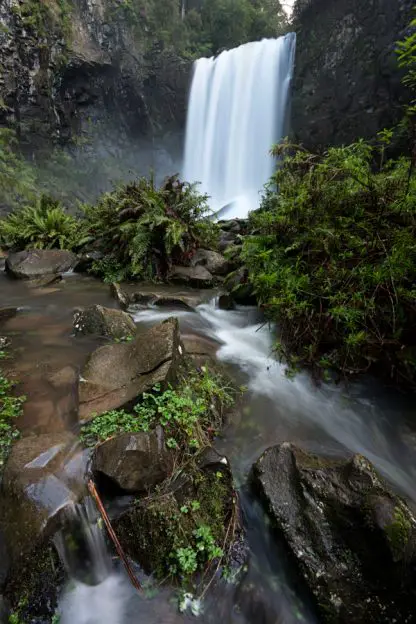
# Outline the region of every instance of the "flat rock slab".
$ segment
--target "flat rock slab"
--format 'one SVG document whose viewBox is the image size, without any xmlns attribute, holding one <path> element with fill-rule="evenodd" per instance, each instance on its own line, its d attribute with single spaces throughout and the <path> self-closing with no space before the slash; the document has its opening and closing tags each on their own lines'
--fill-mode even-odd
<svg viewBox="0 0 416 624">
<path fill-rule="evenodd" d="M 307 453 L 288 443 L 266 450 L 254 467 L 254 477 L 275 526 L 284 539 L 318 604 L 324 622 L 346 624 L 362 622 L 378 624 L 413 621 L 416 598 L 416 520 L 409 507 L 384 484 L 371 465 L 363 456 L 357 455 L 348 461 L 327 460 Z"/>
<path fill-rule="evenodd" d="M 123 407 L 137 399 L 143 392 L 148 391 L 157 383 L 165 385 L 176 380 L 179 368 L 185 354 L 180 338 L 179 326 L 176 318 L 171 318 L 141 334 L 130 343 L 107 345 L 98 349 L 92 353 L 82 372 L 79 385 L 80 419 L 86 421 L 106 411 Z"/>
<path fill-rule="evenodd" d="M 10 253 L 7 258 L 5 267 L 7 272 L 15 278 L 24 279 L 32 279 L 42 278 L 46 276 L 60 274 L 70 270 L 77 264 L 77 256 L 71 252 L 62 250 L 28 250 L 15 253 Z"/>
</svg>

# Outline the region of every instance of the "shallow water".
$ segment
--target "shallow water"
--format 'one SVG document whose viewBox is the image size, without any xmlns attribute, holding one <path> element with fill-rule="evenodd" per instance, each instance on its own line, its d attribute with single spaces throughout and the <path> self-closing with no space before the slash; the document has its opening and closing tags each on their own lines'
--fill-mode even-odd
<svg viewBox="0 0 416 624">
<path fill-rule="evenodd" d="M 247 477 L 252 464 L 266 447 L 280 442 L 292 441 L 310 450 L 335 456 L 343 456 L 358 452 L 369 458 L 397 490 L 416 503 L 416 436 L 408 425 L 415 411 L 407 400 L 371 381 L 344 389 L 326 386 L 316 387 L 302 374 L 291 380 L 286 377 L 284 368 L 271 357 L 272 340 L 269 328 L 261 323 L 257 310 L 248 308 L 227 312 L 216 309 L 214 303 L 201 303 L 194 312 L 136 308 L 133 315 L 141 330 L 174 314 L 179 317 L 182 333 L 188 339 L 200 336 L 214 350 L 236 380 L 248 388 L 241 405 L 222 436 L 216 442 L 218 450 L 229 457 L 239 489 L 251 554 L 247 574 L 239 585 L 220 583 L 212 586 L 203 603 L 202 621 L 285 623 L 317 621 L 305 598 L 302 584 L 287 564 L 283 550 L 271 535 L 262 511 L 246 487 Z M 16 357 L 12 368 L 22 380 L 22 387 L 29 395 L 28 408 L 20 424 L 26 433 L 55 430 L 57 423 L 45 418 L 47 396 L 39 398 L 39 390 L 50 372 L 69 365 L 79 368 L 100 340 L 72 335 L 72 313 L 74 308 L 94 303 L 115 306 L 107 286 L 88 278 L 70 276 L 64 282 L 48 289 L 31 290 L 22 283 L 0 278 L 1 305 L 23 305 L 23 310 L 2 328 L 2 334 L 11 336 Z M 131 586 L 123 570 L 115 566 L 113 572 L 101 583 L 92 587 L 76 580 L 68 584 L 61 599 L 62 624 L 125 624 L 132 622 L 178 622 L 191 617 L 178 614 L 174 592 L 168 588 L 152 588 L 147 597 L 138 596 Z M 75 480 L 86 463 L 73 457 L 65 466 L 65 471 L 72 469 Z"/>
</svg>

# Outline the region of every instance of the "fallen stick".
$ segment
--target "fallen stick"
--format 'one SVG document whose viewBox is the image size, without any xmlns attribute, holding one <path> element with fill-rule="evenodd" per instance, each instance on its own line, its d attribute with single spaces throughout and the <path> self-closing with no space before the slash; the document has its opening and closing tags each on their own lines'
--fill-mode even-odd
<svg viewBox="0 0 416 624">
<path fill-rule="evenodd" d="M 142 588 L 139 582 L 135 576 L 130 564 L 114 531 L 107 513 L 103 505 L 93 481 L 89 479 L 88 484 L 88 489 L 95 501 L 105 524 L 109 535 L 114 544 L 118 554 L 124 565 L 133 586 L 140 592 Z"/>
</svg>

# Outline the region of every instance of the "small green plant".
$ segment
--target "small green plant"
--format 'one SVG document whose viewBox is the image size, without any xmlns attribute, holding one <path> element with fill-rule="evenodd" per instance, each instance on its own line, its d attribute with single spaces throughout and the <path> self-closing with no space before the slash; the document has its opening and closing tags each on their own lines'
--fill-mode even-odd
<svg viewBox="0 0 416 624">
<path fill-rule="evenodd" d="M 19 433 L 15 426 L 15 420 L 22 414 L 22 407 L 25 400 L 23 396 L 17 397 L 12 394 L 14 388 L 16 384 L 7 378 L 0 369 L 0 472 L 1 472 L 10 450 L 13 441 L 19 437 Z"/>
<path fill-rule="evenodd" d="M 172 573 L 179 573 L 185 576 L 189 576 L 195 573 L 198 569 L 202 569 L 208 563 L 216 559 L 222 558 L 224 554 L 222 549 L 216 544 L 210 527 L 207 525 L 201 525 L 192 531 L 192 545 L 177 547 L 171 554 L 171 558 L 173 562 L 170 569 Z"/>
<path fill-rule="evenodd" d="M 140 401 L 130 413 L 123 410 L 114 410 L 98 416 L 82 428 L 81 437 L 85 444 L 92 445 L 122 432 L 149 431 L 159 424 L 164 428 L 168 447 L 175 449 L 182 448 L 197 449 L 206 445 L 221 423 L 223 409 L 232 405 L 234 400 L 234 390 L 226 384 L 221 376 L 212 374 L 205 367 L 200 374 L 196 373 L 187 377 L 176 388 L 170 387 L 162 392 L 159 385 L 155 386 L 152 393 L 144 393 Z"/>
<path fill-rule="evenodd" d="M 7 247 L 19 250 L 28 248 L 49 249 L 55 248 L 64 249 L 70 249 L 74 247 L 79 231 L 79 227 L 75 218 L 65 213 L 60 203 L 47 196 L 43 196 L 32 205 L 28 205 L 13 212 L 0 221 L 0 243 Z"/>
</svg>

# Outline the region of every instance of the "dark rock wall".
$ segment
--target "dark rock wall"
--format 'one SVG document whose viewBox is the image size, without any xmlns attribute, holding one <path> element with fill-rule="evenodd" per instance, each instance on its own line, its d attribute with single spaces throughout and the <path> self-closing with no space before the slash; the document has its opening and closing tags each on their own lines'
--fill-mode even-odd
<svg viewBox="0 0 416 624">
<path fill-rule="evenodd" d="M 395 53 L 395 42 L 402 38 L 411 19 L 414 0 L 298 0 L 294 24 L 298 37 L 292 109 L 292 129 L 296 138 L 310 148 L 318 148 L 329 144 L 338 145 L 350 143 L 360 137 L 371 138 L 381 129 L 392 125 L 400 119 L 402 106 L 408 96 L 402 86 Z"/>
<path fill-rule="evenodd" d="M 24 145 L 38 149 L 52 141 L 64 144 L 73 137 L 82 134 L 119 145 L 142 136 L 157 136 L 166 132 L 183 128 L 191 66 L 173 52 L 149 45 L 149 40 L 140 39 L 140 32 L 113 0 L 3 0 L 0 4 L 0 126 L 15 127 Z"/>
</svg>

